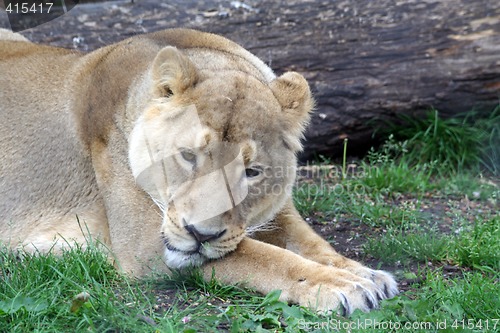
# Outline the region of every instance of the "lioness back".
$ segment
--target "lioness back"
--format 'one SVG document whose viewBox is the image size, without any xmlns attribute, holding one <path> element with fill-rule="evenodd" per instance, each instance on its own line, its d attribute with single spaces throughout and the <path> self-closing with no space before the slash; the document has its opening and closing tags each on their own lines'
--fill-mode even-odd
<svg viewBox="0 0 500 333">
<path fill-rule="evenodd" d="M 19 35 L 2 31 L 0 37 L 0 115 L 2 119 L 0 126 L 0 239 L 12 246 L 35 243 L 42 251 L 51 245 L 38 242 L 39 237 L 55 231 L 64 232 L 64 218 L 74 218 L 80 212 L 79 207 L 96 205 L 99 200 L 91 165 L 74 130 L 74 121 L 70 112 L 71 102 L 67 72 L 80 56 L 76 52 L 32 44 Z M 67 236 L 72 236 L 73 232 L 69 232 Z"/>
</svg>

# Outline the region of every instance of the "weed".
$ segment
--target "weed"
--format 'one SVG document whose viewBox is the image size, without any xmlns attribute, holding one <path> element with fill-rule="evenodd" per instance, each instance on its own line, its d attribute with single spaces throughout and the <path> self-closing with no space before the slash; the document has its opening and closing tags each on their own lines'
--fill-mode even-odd
<svg viewBox="0 0 500 333">
<path fill-rule="evenodd" d="M 488 220 L 476 219 L 472 228 L 464 228 L 459 234 L 455 240 L 450 257 L 462 266 L 474 268 L 481 270 L 491 270 L 500 271 L 500 216 L 495 216 Z"/>
<path fill-rule="evenodd" d="M 404 127 L 392 127 L 392 131 L 398 140 L 406 140 L 407 152 L 404 157 L 404 161 L 410 165 L 422 165 L 428 163 L 436 163 L 436 172 L 445 175 L 451 172 L 458 173 L 470 169 L 477 172 L 482 164 L 493 172 L 498 172 L 499 153 L 500 113 L 500 104 L 490 115 L 487 119 L 477 118 L 477 113 L 471 112 L 461 117 L 445 119 L 439 117 L 439 111 L 432 109 L 424 118 L 413 118 L 406 116 L 401 116 L 405 123 Z"/>
<path fill-rule="evenodd" d="M 425 262 L 429 261 L 438 262 L 444 260 L 450 243 L 448 239 L 435 231 L 426 231 L 421 228 L 412 230 L 408 232 L 401 228 L 397 229 L 389 228 L 386 232 L 378 238 L 373 238 L 368 240 L 364 247 L 365 252 L 389 264 L 394 264 L 396 263 L 405 265 L 416 262 Z"/>
<path fill-rule="evenodd" d="M 482 156 L 480 165 L 492 175 L 497 177 L 500 176 L 500 103 L 491 113 L 487 118 L 478 120 L 476 125 L 485 132 L 486 139 L 481 148 L 481 152 Z"/>
</svg>

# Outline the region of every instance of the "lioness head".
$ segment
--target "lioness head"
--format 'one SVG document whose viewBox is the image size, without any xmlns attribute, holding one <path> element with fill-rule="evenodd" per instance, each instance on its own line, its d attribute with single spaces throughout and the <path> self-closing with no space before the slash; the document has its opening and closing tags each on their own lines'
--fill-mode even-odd
<svg viewBox="0 0 500 333">
<path fill-rule="evenodd" d="M 302 76 L 294 72 L 288 72 L 268 82 L 261 75 L 234 68 L 223 54 L 216 60 L 203 62 L 198 50 L 181 50 L 166 46 L 157 55 L 148 73 L 142 78 L 136 99 L 145 105 L 133 128 L 129 143 L 129 160 L 135 180 L 153 199 L 163 212 L 161 231 L 165 246 L 166 263 L 172 268 L 199 265 L 207 260 L 219 258 L 235 249 L 246 233 L 271 220 L 289 197 L 295 177 L 296 154 L 301 148 L 300 140 L 313 103 L 308 85 Z"/>
</svg>

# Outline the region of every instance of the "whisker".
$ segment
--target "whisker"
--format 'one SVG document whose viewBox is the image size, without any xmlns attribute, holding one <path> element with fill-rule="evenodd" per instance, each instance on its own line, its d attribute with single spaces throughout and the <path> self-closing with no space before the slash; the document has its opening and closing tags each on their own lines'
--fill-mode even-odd
<svg viewBox="0 0 500 333">
<path fill-rule="evenodd" d="M 279 227 L 271 220 L 272 221 L 264 222 L 260 223 L 260 224 L 248 226 L 245 230 L 248 236 L 251 236 L 257 232 L 268 231 L 274 231 L 279 229 Z"/>
</svg>

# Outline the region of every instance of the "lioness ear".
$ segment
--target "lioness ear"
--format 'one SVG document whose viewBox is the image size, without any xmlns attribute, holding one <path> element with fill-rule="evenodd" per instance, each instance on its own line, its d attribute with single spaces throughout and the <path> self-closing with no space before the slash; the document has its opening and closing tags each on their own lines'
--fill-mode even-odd
<svg viewBox="0 0 500 333">
<path fill-rule="evenodd" d="M 192 62 L 179 50 L 175 47 L 168 46 L 160 50 L 153 61 L 152 74 L 162 96 L 167 97 L 183 92 L 197 81 L 197 73 L 196 68 Z"/>
<path fill-rule="evenodd" d="M 284 131 L 285 135 L 284 139 L 286 144 L 294 151 L 300 151 L 302 148 L 300 141 L 306 126 L 310 118 L 310 113 L 315 105 L 307 82 L 303 76 L 295 72 L 287 72 L 274 80 L 270 84 L 270 88 L 280 104 L 284 113 L 285 126 Z"/>
</svg>

